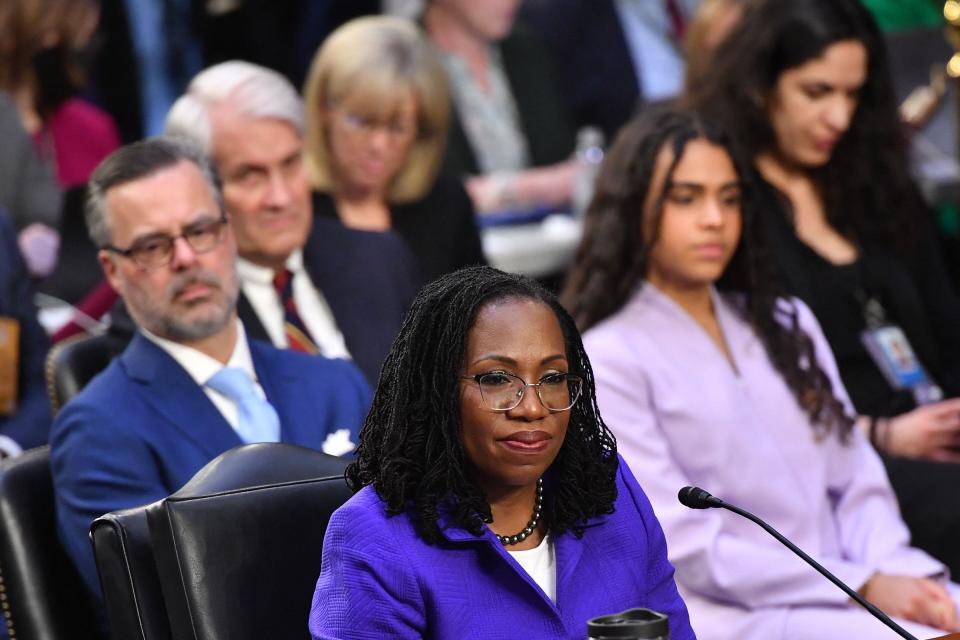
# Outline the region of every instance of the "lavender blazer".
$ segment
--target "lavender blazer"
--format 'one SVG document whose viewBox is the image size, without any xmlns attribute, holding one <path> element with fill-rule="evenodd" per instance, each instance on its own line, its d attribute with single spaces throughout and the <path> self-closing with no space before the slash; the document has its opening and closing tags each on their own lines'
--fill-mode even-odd
<svg viewBox="0 0 960 640">
<path fill-rule="evenodd" d="M 702 638 L 771 639 L 781 637 L 791 608 L 846 606 L 848 597 L 751 522 L 720 510 L 695 511 L 679 505 L 676 492 L 684 485 L 696 485 L 765 519 L 856 589 L 874 572 L 919 576 L 941 573 L 943 565 L 908 545 L 909 536 L 879 457 L 857 429 L 845 444 L 834 434 L 818 438 L 788 387 L 769 361 L 762 343 L 736 311 L 733 299 L 713 293 L 714 309 L 736 366 L 736 371 L 707 334 L 685 311 L 651 285 L 645 284 L 619 312 L 585 333 L 584 341 L 596 375 L 599 409 L 618 440 L 618 447 L 648 493 L 665 532 L 680 591 L 688 605 L 694 628 Z M 833 357 L 811 312 L 797 300 L 800 325 L 813 340 L 819 362 L 832 381 L 834 392 L 849 406 Z"/>
<path fill-rule="evenodd" d="M 321 570 L 308 623 L 313 639 L 374 638 L 556 638 L 585 639 L 587 619 L 636 607 L 648 607 L 669 615 L 672 640 L 694 639 L 684 603 L 678 595 L 661 529 L 643 492 L 621 458 L 617 480 L 617 496 L 614 513 L 590 520 L 581 540 L 569 533 L 556 536 L 557 604 L 553 603 L 507 552 L 487 528 L 480 537 L 449 524 L 444 530 L 446 540 L 433 547 L 420 540 L 408 515 L 386 516 L 385 506 L 371 486 L 365 487 L 334 513 L 325 536 Z"/>
</svg>

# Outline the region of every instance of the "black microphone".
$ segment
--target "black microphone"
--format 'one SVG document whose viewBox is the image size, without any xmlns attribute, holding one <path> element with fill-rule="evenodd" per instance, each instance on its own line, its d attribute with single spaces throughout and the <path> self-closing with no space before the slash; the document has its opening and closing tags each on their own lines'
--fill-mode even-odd
<svg viewBox="0 0 960 640">
<path fill-rule="evenodd" d="M 842 581 L 763 520 L 749 512 L 713 496 L 705 490 L 698 487 L 686 486 L 679 491 L 678 498 L 681 504 L 693 509 L 722 508 L 746 518 L 757 524 L 833 583 L 885 625 L 907 640 L 918 640 L 883 612 Z"/>
<path fill-rule="evenodd" d="M 683 505 L 693 509 L 705 509 L 715 507 L 724 507 L 725 503 L 721 500 L 713 496 L 708 492 L 698 487 L 687 486 L 680 490 L 678 496 L 679 500 Z"/>
</svg>

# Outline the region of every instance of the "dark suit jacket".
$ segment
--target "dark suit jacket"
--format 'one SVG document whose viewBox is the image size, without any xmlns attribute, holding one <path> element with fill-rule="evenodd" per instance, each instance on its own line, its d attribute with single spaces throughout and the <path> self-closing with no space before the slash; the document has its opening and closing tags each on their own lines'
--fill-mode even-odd
<svg viewBox="0 0 960 640">
<path fill-rule="evenodd" d="M 390 206 L 392 232 L 371 232 L 350 230 L 350 233 L 391 239 L 391 243 L 400 242 L 408 255 L 402 256 L 397 253 L 380 256 L 367 255 L 366 261 L 374 277 L 384 277 L 402 261 L 411 264 L 416 282 L 415 290 L 440 276 L 463 267 L 486 263 L 472 204 L 459 178 L 440 176 L 426 195 L 418 201 Z M 334 221 L 340 227 L 334 199 L 327 193 L 316 193 L 314 199 L 315 221 L 325 220 L 327 225 Z M 405 273 L 410 273 L 409 267 L 404 267 Z"/>
<path fill-rule="evenodd" d="M 48 344 L 46 334 L 37 321 L 37 310 L 33 302 L 33 292 L 29 276 L 18 248 L 16 231 L 4 211 L 0 208 L 0 316 L 11 317 L 20 323 L 18 390 L 18 409 L 11 417 L 0 416 L 0 433 L 13 439 L 23 448 L 35 447 L 46 443 L 51 421 L 51 412 L 47 397 L 44 376 L 44 365 Z"/>
<path fill-rule="evenodd" d="M 594 125 L 603 129 L 608 144 L 612 142 L 618 129 L 628 121 L 637 109 L 641 99 L 641 93 L 632 56 L 613 0 L 525 0 L 521 10 L 523 19 L 542 39 L 557 64 L 557 75 L 562 97 L 577 126 Z"/>
<path fill-rule="evenodd" d="M 98 592 L 98 579 L 88 533 L 92 520 L 104 513 L 157 501 L 182 487 L 207 462 L 226 450 L 242 444 L 238 435 L 187 372 L 168 354 L 138 332 L 122 355 L 65 406 L 56 419 L 51 433 L 52 465 L 60 539 L 91 590 Z M 281 419 L 281 441 L 319 449 L 328 435 L 347 428 L 354 444 L 370 400 L 370 390 L 360 373 L 351 363 L 286 351 L 250 340 L 250 350 L 258 380 Z"/>
<path fill-rule="evenodd" d="M 408 308 L 421 284 L 412 255 L 401 239 L 393 235 L 360 231 L 346 228 L 336 220 L 328 217 L 315 217 L 309 238 L 304 248 L 304 266 L 313 283 L 327 301 L 353 360 L 372 385 L 376 385 L 381 366 L 396 336 Z M 248 300 L 241 294 L 238 303 L 238 313 L 249 335 L 253 338 L 269 341 L 269 336 Z"/>
</svg>

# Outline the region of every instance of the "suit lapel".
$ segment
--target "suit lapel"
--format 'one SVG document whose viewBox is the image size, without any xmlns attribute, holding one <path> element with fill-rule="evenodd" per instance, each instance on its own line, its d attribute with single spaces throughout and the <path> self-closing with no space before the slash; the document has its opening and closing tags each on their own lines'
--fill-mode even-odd
<svg viewBox="0 0 960 640">
<path fill-rule="evenodd" d="M 247 298 L 241 290 L 238 297 L 237 304 L 237 313 L 239 318 L 243 324 L 249 338 L 271 343 L 270 337 L 257 314 Z"/>
<path fill-rule="evenodd" d="M 268 401 L 275 409 L 280 420 L 282 442 L 306 445 L 307 443 L 303 435 L 304 424 L 312 421 L 307 417 L 311 416 L 309 407 L 304 406 L 303 389 L 297 382 L 296 371 L 284 369 L 281 363 L 276 359 L 279 352 L 267 345 L 251 339 L 249 343 L 251 356 L 258 381 L 263 389 Z"/>
<path fill-rule="evenodd" d="M 323 218 L 315 218 L 311 232 L 303 251 L 304 267 L 315 287 L 328 304 L 337 326 L 344 335 L 348 350 L 354 354 L 357 347 L 355 329 L 363 326 L 364 322 L 350 316 L 348 305 L 351 289 L 357 285 L 343 269 L 343 265 L 357 264 L 351 238 L 345 234 L 339 222 Z"/>
<path fill-rule="evenodd" d="M 122 364 L 130 377 L 145 387 L 143 391 L 143 398 L 182 435 L 208 454 L 211 459 L 226 450 L 242 444 L 241 439 L 206 395 L 202 389 L 173 358 L 138 332 L 121 356 Z"/>
</svg>

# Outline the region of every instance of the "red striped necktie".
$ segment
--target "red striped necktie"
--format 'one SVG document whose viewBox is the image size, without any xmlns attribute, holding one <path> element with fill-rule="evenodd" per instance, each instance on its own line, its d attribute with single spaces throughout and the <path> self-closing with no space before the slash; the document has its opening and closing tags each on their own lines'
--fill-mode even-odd
<svg viewBox="0 0 960 640">
<path fill-rule="evenodd" d="M 682 42 L 685 35 L 687 24 L 686 18 L 676 0 L 665 0 L 666 11 L 669 17 L 674 36 L 677 42 Z"/>
<path fill-rule="evenodd" d="M 318 354 L 320 351 L 303 322 L 298 313 L 292 290 L 293 275 L 290 270 L 282 270 L 275 273 L 273 284 L 277 292 L 284 311 L 284 327 L 289 349 L 296 351 L 313 354 Z"/>
</svg>

